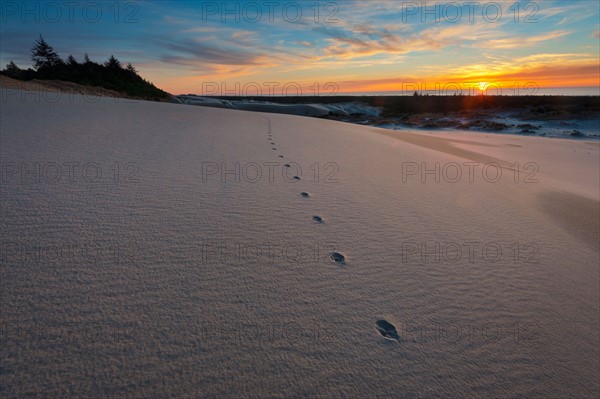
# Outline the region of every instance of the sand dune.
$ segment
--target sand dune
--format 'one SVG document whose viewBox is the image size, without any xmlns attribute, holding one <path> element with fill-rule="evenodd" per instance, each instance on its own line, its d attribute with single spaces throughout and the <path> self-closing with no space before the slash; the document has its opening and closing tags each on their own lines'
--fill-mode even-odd
<svg viewBox="0 0 600 399">
<path fill-rule="evenodd" d="M 231 99 L 222 99 L 192 95 L 182 95 L 174 97 L 176 101 L 184 104 L 202 106 L 250 111 L 270 113 L 275 113 L 304 116 L 321 117 L 325 117 L 331 114 L 339 116 L 349 116 L 355 114 L 371 116 L 378 116 L 381 110 L 379 108 L 362 103 L 352 102 L 329 104 L 325 103 L 307 104 L 283 104 L 266 101 L 259 102 L 251 100 Z"/>
<path fill-rule="evenodd" d="M 60 96 L 66 97 L 69 95 L 79 95 L 86 96 L 86 100 L 95 102 L 97 97 L 109 97 L 125 99 L 137 99 L 124 93 L 98 86 L 94 86 L 79 84 L 74 82 L 59 80 L 41 80 L 37 79 L 26 81 L 14 79 L 4 75 L 0 75 L 0 88 L 3 89 L 5 97 L 11 96 L 15 96 L 20 92 L 24 93 L 29 91 L 31 96 L 44 97 L 44 101 L 51 101 Z M 176 101 L 175 96 L 170 96 L 161 101 L 168 102 Z"/>
<path fill-rule="evenodd" d="M 103 98 L 93 103 L 74 95 L 50 102 L 0 92 L 2 266 L 0 270 L 0 315 L 2 323 L 0 390 L 1 397 L 382 397 L 596 397 L 600 392 L 598 231 L 600 190 L 598 143 L 477 133 L 400 132 L 296 116 Z"/>
</svg>

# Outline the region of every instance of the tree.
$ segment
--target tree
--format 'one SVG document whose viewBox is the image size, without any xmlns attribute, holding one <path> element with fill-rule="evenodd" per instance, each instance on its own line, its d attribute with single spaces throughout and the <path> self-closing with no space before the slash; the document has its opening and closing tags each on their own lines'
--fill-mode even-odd
<svg viewBox="0 0 600 399">
<path fill-rule="evenodd" d="M 34 46 L 31 50 L 32 60 L 34 64 L 34 68 L 37 70 L 44 68 L 53 67 L 61 64 L 63 62 L 58 55 L 49 44 L 45 41 L 41 35 L 37 41 L 36 41 Z"/>
<path fill-rule="evenodd" d="M 113 56 L 115 55 L 111 55 L 109 59 L 106 61 L 104 65 L 108 68 L 111 69 L 122 69 L 122 64 Z"/>
<path fill-rule="evenodd" d="M 71 55 L 69 55 L 66 61 L 69 66 L 74 66 L 78 64 L 77 60 Z"/>
<path fill-rule="evenodd" d="M 12 78 L 17 78 L 21 77 L 22 73 L 22 70 L 11 60 L 9 64 L 6 65 L 6 70 L 5 68 L 4 73 L 8 76 Z"/>
<path fill-rule="evenodd" d="M 137 70 L 135 69 L 131 63 L 128 63 L 127 67 L 126 68 L 128 71 L 134 74 L 137 74 Z"/>
<path fill-rule="evenodd" d="M 139 76 L 135 68 L 129 63 L 126 68 L 112 55 L 105 63 L 101 64 L 91 61 L 86 53 L 82 65 L 70 54 L 64 62 L 40 34 L 31 51 L 31 56 L 36 69 L 21 70 L 12 60 L 0 73 L 21 80 L 44 79 L 54 80 L 58 79 L 85 85 L 99 86 L 122 93 L 131 97 L 151 99 L 166 98 L 169 94 L 161 90 Z"/>
</svg>

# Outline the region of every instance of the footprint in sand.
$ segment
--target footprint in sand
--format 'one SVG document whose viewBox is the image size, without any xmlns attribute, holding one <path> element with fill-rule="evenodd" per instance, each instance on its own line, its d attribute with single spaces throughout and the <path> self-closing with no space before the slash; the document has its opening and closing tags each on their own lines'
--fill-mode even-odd
<svg viewBox="0 0 600 399">
<path fill-rule="evenodd" d="M 323 218 L 319 216 L 316 215 L 312 217 L 312 220 L 317 223 L 323 224 L 324 222 Z"/>
<path fill-rule="evenodd" d="M 339 265 L 344 266 L 346 263 L 346 259 L 344 255 L 338 252 L 332 252 L 330 256 L 333 261 Z"/>
<path fill-rule="evenodd" d="M 376 321 L 375 325 L 376 329 L 380 335 L 387 339 L 394 340 L 398 341 L 400 338 L 395 326 L 387 321 L 382 319 Z"/>
<path fill-rule="evenodd" d="M 309 198 L 310 196 L 310 194 L 306 192 L 301 192 L 300 195 L 304 198 Z"/>
</svg>

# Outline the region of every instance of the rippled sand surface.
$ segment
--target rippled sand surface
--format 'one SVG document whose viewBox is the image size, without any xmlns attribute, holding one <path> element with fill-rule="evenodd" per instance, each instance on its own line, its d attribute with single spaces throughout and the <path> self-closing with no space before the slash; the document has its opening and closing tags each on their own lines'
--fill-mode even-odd
<svg viewBox="0 0 600 399">
<path fill-rule="evenodd" d="M 64 96 L 55 101 L 11 95 L 2 97 L 0 124 L 2 260 L 0 270 L 0 396 L 5 397 L 463 397 L 597 397 L 599 393 L 599 147 L 597 143 L 497 135 L 398 132 L 309 118 L 168 104 Z"/>
</svg>

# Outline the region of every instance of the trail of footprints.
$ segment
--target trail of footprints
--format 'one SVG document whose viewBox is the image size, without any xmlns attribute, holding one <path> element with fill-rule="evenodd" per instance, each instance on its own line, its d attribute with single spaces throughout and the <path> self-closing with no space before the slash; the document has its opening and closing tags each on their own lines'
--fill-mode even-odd
<svg viewBox="0 0 600 399">
<path fill-rule="evenodd" d="M 400 338 L 395 326 L 386 320 L 380 319 L 375 322 L 376 331 L 383 337 L 390 340 L 398 341 Z M 346 258 L 341 252 L 332 252 L 330 255 L 330 259 L 339 266 L 346 266 Z M 268 130 L 267 134 L 269 143 L 272 147 L 272 150 L 277 151 L 277 147 L 275 147 L 275 143 L 272 136 L 272 127 L 271 120 L 267 119 Z M 313 222 L 319 224 L 324 224 L 325 220 L 319 215 L 314 215 L 312 218 Z M 300 196 L 307 199 L 311 197 L 310 193 L 301 191 Z M 293 179 L 297 181 L 302 179 L 298 176 L 294 176 Z M 291 164 L 285 164 L 284 167 L 291 168 Z M 285 155 L 279 155 L 278 158 L 285 158 Z"/>
<path fill-rule="evenodd" d="M 346 266 L 346 258 L 342 253 L 338 252 L 332 252 L 330 255 L 330 259 L 335 263 L 340 266 Z M 267 125 L 268 127 L 267 136 L 269 143 L 274 151 L 276 151 L 275 143 L 273 139 L 272 130 L 272 125 L 270 119 L 267 119 Z M 325 220 L 319 215 L 314 215 L 312 218 L 313 222 L 320 224 L 325 224 Z M 303 198 L 309 198 L 312 196 L 307 192 L 301 192 L 300 195 Z M 291 177 L 296 181 L 300 181 L 302 177 L 296 176 Z M 283 167 L 289 168 L 292 166 L 286 163 Z M 282 158 L 286 157 L 281 154 L 277 157 Z"/>
</svg>

